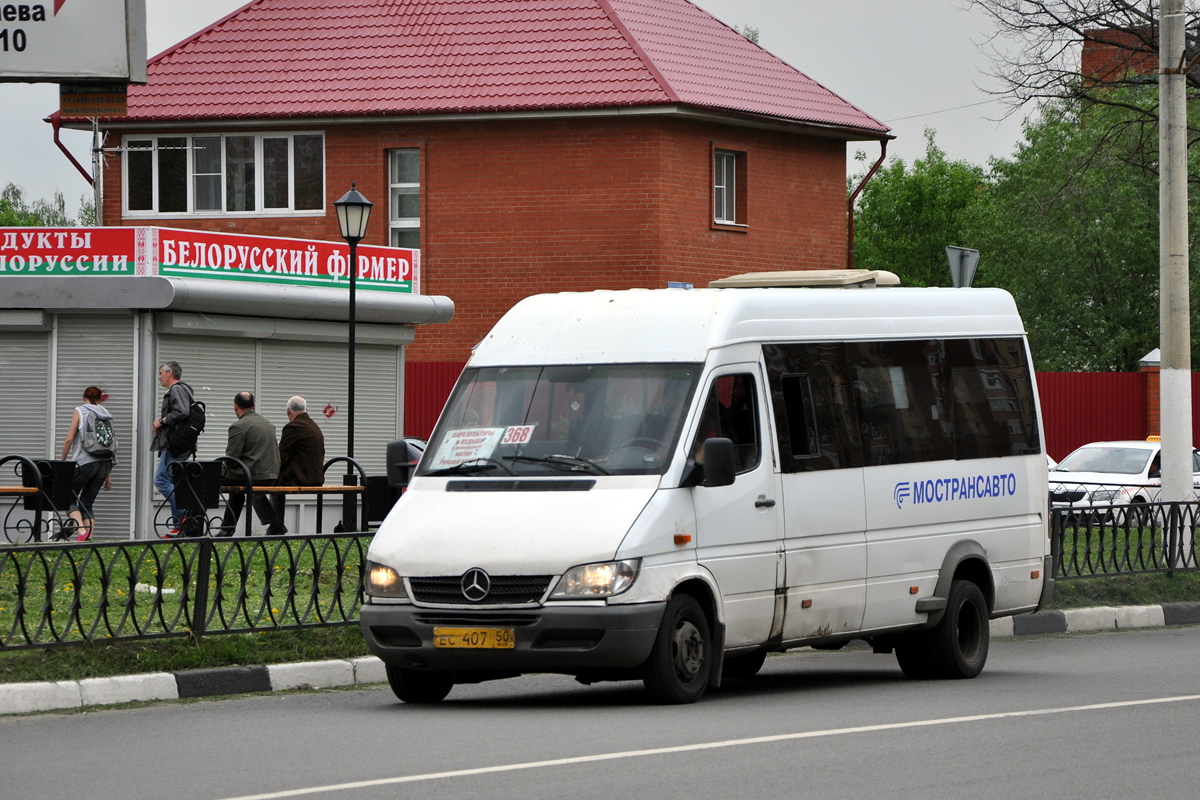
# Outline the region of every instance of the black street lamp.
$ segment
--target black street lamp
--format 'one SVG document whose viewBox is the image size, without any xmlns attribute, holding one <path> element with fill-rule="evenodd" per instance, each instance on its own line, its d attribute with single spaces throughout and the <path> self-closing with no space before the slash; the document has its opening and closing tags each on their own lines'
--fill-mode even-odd
<svg viewBox="0 0 1200 800">
<path fill-rule="evenodd" d="M 349 319 L 348 382 L 348 423 L 347 456 L 353 460 L 354 454 L 355 389 L 355 327 L 357 263 L 356 252 L 357 243 L 365 236 L 368 221 L 373 204 L 355 189 L 356 184 L 352 181 L 352 189 L 334 203 L 336 210 L 341 235 L 347 241 L 349 248 Z"/>
</svg>

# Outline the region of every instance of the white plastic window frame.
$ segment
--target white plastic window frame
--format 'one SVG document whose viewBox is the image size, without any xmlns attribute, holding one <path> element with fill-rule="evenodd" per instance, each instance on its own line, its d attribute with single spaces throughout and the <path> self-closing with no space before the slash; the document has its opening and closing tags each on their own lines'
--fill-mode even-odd
<svg viewBox="0 0 1200 800">
<path fill-rule="evenodd" d="M 715 149 L 714 154 L 713 219 L 717 224 L 737 225 L 740 221 L 736 218 L 737 198 L 737 152 L 721 149 Z M 718 203 L 718 197 L 723 192 L 723 201 Z M 732 177 L 732 186 L 727 181 L 728 177 Z"/>
<path fill-rule="evenodd" d="M 300 130 L 296 131 L 272 131 L 256 133 L 241 131 L 151 134 L 127 134 L 122 137 L 121 160 L 122 190 L 122 217 L 132 219 L 163 219 L 290 216 L 303 217 L 326 216 L 325 190 L 329 184 L 326 173 L 327 155 L 325 131 Z M 286 138 L 293 140 L 297 136 L 319 136 L 322 140 L 322 206 L 318 209 L 295 210 L 295 168 L 296 148 L 294 142 L 289 140 L 288 168 L 288 207 L 264 207 L 263 156 L 263 138 Z M 227 201 L 227 187 L 225 181 L 225 140 L 226 136 L 253 136 L 255 140 L 255 210 L 243 211 L 224 211 Z M 161 212 L 157 210 L 159 173 L 158 164 L 158 141 L 163 138 L 172 139 L 185 138 L 187 142 L 187 178 L 186 183 L 188 212 Z M 192 146 L 193 139 L 220 137 L 222 144 L 221 167 L 221 210 L 195 210 L 195 167 Z M 151 210 L 129 208 L 129 179 L 127 154 L 131 143 L 152 141 L 151 154 L 152 172 L 151 189 L 152 203 L 155 207 Z"/>
<path fill-rule="evenodd" d="M 418 178 L 422 165 L 423 148 L 415 147 L 397 147 L 387 150 L 388 162 L 387 166 L 389 183 L 388 189 L 389 213 L 389 246 L 396 246 L 394 232 L 416 230 L 420 237 L 421 221 L 420 216 L 414 217 L 397 217 L 397 213 L 394 189 L 403 188 L 408 189 L 415 188 L 420 199 L 420 181 L 391 183 L 391 177 L 394 173 L 392 161 L 402 153 L 411 151 L 416 153 L 418 158 Z"/>
</svg>

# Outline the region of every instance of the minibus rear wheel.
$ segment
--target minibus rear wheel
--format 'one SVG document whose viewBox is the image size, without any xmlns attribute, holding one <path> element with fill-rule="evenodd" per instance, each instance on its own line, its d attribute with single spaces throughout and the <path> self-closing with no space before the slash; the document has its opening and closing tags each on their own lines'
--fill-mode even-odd
<svg viewBox="0 0 1200 800">
<path fill-rule="evenodd" d="M 928 631 L 929 652 L 936 672 L 939 676 L 949 678 L 974 678 L 982 671 L 988 655 L 990 630 L 988 609 L 983 593 L 975 583 L 965 580 L 953 580 L 945 612 L 939 623 Z"/>
<path fill-rule="evenodd" d="M 709 626 L 703 610 L 694 598 L 685 594 L 677 594 L 668 604 L 650 655 L 643 667 L 643 680 L 646 688 L 656 702 L 666 704 L 683 704 L 696 702 L 705 692 L 712 666 L 712 646 Z"/>
<path fill-rule="evenodd" d="M 386 672 L 389 684 L 396 697 L 405 703 L 416 704 L 438 703 L 447 696 L 453 687 L 453 682 L 448 674 L 437 672 L 428 672 L 402 668 L 398 666 L 386 665 Z"/>
</svg>

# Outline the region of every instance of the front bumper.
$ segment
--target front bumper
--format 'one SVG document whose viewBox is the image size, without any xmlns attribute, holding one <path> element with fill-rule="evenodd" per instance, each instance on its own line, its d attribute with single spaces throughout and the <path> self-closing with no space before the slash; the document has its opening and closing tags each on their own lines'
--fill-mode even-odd
<svg viewBox="0 0 1200 800">
<path fill-rule="evenodd" d="M 635 668 L 644 662 L 650 653 L 667 603 L 655 603 L 603 606 L 556 606 L 527 609 L 436 609 L 404 605 L 364 604 L 360 610 L 360 626 L 370 650 L 387 664 L 411 669 L 495 672 L 546 672 L 579 674 Z M 434 627 L 497 627 L 514 629 L 515 647 L 510 649 L 450 649 L 433 647 Z"/>
</svg>

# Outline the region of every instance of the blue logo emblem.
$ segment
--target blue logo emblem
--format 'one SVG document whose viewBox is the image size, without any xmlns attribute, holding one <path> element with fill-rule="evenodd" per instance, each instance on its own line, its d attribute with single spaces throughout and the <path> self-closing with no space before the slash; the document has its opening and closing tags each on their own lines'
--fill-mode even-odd
<svg viewBox="0 0 1200 800">
<path fill-rule="evenodd" d="M 904 501 L 911 497 L 911 490 L 909 482 L 902 482 L 895 485 L 894 497 L 898 509 L 903 506 Z"/>
</svg>

